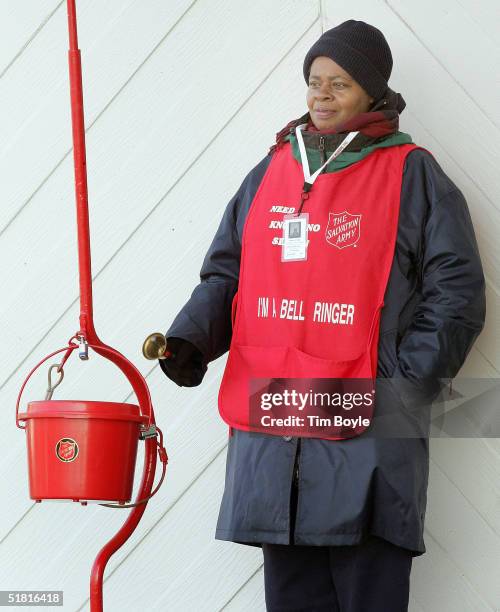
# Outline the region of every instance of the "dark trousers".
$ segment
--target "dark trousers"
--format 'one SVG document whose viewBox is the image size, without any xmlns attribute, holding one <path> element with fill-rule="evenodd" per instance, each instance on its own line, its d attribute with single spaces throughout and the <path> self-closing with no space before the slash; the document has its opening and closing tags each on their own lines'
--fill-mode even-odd
<svg viewBox="0 0 500 612">
<path fill-rule="evenodd" d="M 344 546 L 315 546 L 262 544 L 264 560 L 264 575 L 266 608 L 268 612 L 407 612 L 408 607 L 412 553 L 381 538 L 370 535 L 361 544 Z M 296 491 L 292 496 L 292 505 L 296 500 Z"/>
</svg>

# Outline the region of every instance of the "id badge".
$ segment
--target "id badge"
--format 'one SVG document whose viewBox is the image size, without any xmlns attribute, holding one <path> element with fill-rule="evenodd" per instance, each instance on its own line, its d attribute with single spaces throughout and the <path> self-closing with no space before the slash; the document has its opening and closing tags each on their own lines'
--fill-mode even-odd
<svg viewBox="0 0 500 612">
<path fill-rule="evenodd" d="M 283 236 L 281 262 L 296 261 L 303 261 L 307 259 L 308 233 L 308 227 L 309 213 L 306 212 L 299 215 L 291 214 L 285 214 L 283 220 Z"/>
</svg>

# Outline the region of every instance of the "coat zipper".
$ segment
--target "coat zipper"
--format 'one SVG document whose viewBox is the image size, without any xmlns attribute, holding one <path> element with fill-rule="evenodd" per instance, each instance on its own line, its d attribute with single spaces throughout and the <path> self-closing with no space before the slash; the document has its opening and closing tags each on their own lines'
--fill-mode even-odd
<svg viewBox="0 0 500 612">
<path fill-rule="evenodd" d="M 295 457 L 294 468 L 294 474 L 293 478 L 297 485 L 298 485 L 299 479 L 299 459 L 301 447 L 300 445 L 301 443 L 301 438 L 298 438 L 297 444 L 297 448 Z"/>
<path fill-rule="evenodd" d="M 320 153 L 321 165 L 325 164 L 326 159 L 325 148 L 325 140 L 324 136 L 321 136 L 319 142 L 319 149 Z M 326 167 L 323 171 L 324 172 L 326 171 Z"/>
<path fill-rule="evenodd" d="M 290 504 L 290 514 L 291 518 L 290 527 L 290 544 L 294 544 L 294 536 L 296 519 L 298 499 L 299 481 L 299 462 L 300 448 L 301 438 L 297 438 L 297 446 L 294 461 L 291 491 Z M 294 519 L 292 522 L 292 511 L 294 514 Z M 294 505 L 295 507 L 291 506 Z"/>
</svg>

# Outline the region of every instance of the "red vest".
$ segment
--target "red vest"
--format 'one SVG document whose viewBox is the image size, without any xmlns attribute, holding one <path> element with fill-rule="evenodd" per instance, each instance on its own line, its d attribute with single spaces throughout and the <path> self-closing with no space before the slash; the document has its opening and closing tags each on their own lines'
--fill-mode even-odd
<svg viewBox="0 0 500 612">
<path fill-rule="evenodd" d="M 287 143 L 275 153 L 250 207 L 243 231 L 239 283 L 232 310 L 233 334 L 218 399 L 220 415 L 230 428 L 267 433 L 274 431 L 249 418 L 250 380 L 258 378 L 361 378 L 374 380 L 376 376 L 380 314 L 395 250 L 403 170 L 406 155 L 418 146 L 409 144 L 377 149 L 361 160 L 339 171 L 319 175 L 303 207 L 303 212 L 309 212 L 307 260 L 281 262 L 282 224 L 284 213 L 297 212 L 304 179 L 302 167 L 292 156 L 291 145 Z M 329 439 L 344 439 L 345 435 L 317 435 L 308 430 L 299 435 Z M 362 433 L 367 426 L 357 426 L 355 435 Z"/>
</svg>

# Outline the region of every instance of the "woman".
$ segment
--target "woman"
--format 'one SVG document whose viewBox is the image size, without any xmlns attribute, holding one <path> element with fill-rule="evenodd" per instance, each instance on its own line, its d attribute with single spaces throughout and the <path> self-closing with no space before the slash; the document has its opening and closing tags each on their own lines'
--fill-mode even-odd
<svg viewBox="0 0 500 612">
<path fill-rule="evenodd" d="M 166 375 L 182 387 L 200 385 L 209 363 L 230 349 L 219 398 L 219 412 L 230 426 L 225 486 L 215 538 L 262 547 L 267 610 L 323 610 L 387 612 L 407 610 L 412 559 L 425 552 L 423 537 L 428 475 L 428 407 L 440 391 L 439 377 L 454 378 L 485 323 L 485 282 L 473 228 L 465 198 L 428 151 L 413 144 L 410 135 L 398 131 L 399 115 L 405 107 L 404 99 L 387 86 L 392 68 L 392 53 L 381 31 L 365 22 L 350 20 L 324 33 L 306 54 L 303 70 L 307 86 L 307 113 L 281 130 L 267 156 L 249 173 L 227 207 L 201 270 L 201 280 L 165 335 L 174 358 L 159 362 Z M 338 377 L 340 370 L 326 368 L 325 364 L 350 363 L 363 345 L 363 366 L 376 364 L 376 407 L 371 427 L 346 437 L 319 434 L 277 435 L 251 426 L 248 410 L 248 380 L 257 376 Z M 278 291 L 295 292 L 307 315 L 271 315 L 254 312 L 252 299 Z M 323 316 L 322 305 L 344 296 L 353 316 L 339 325 Z M 300 220 L 309 236 L 301 243 L 298 231 L 292 244 L 281 228 Z"/>
</svg>

